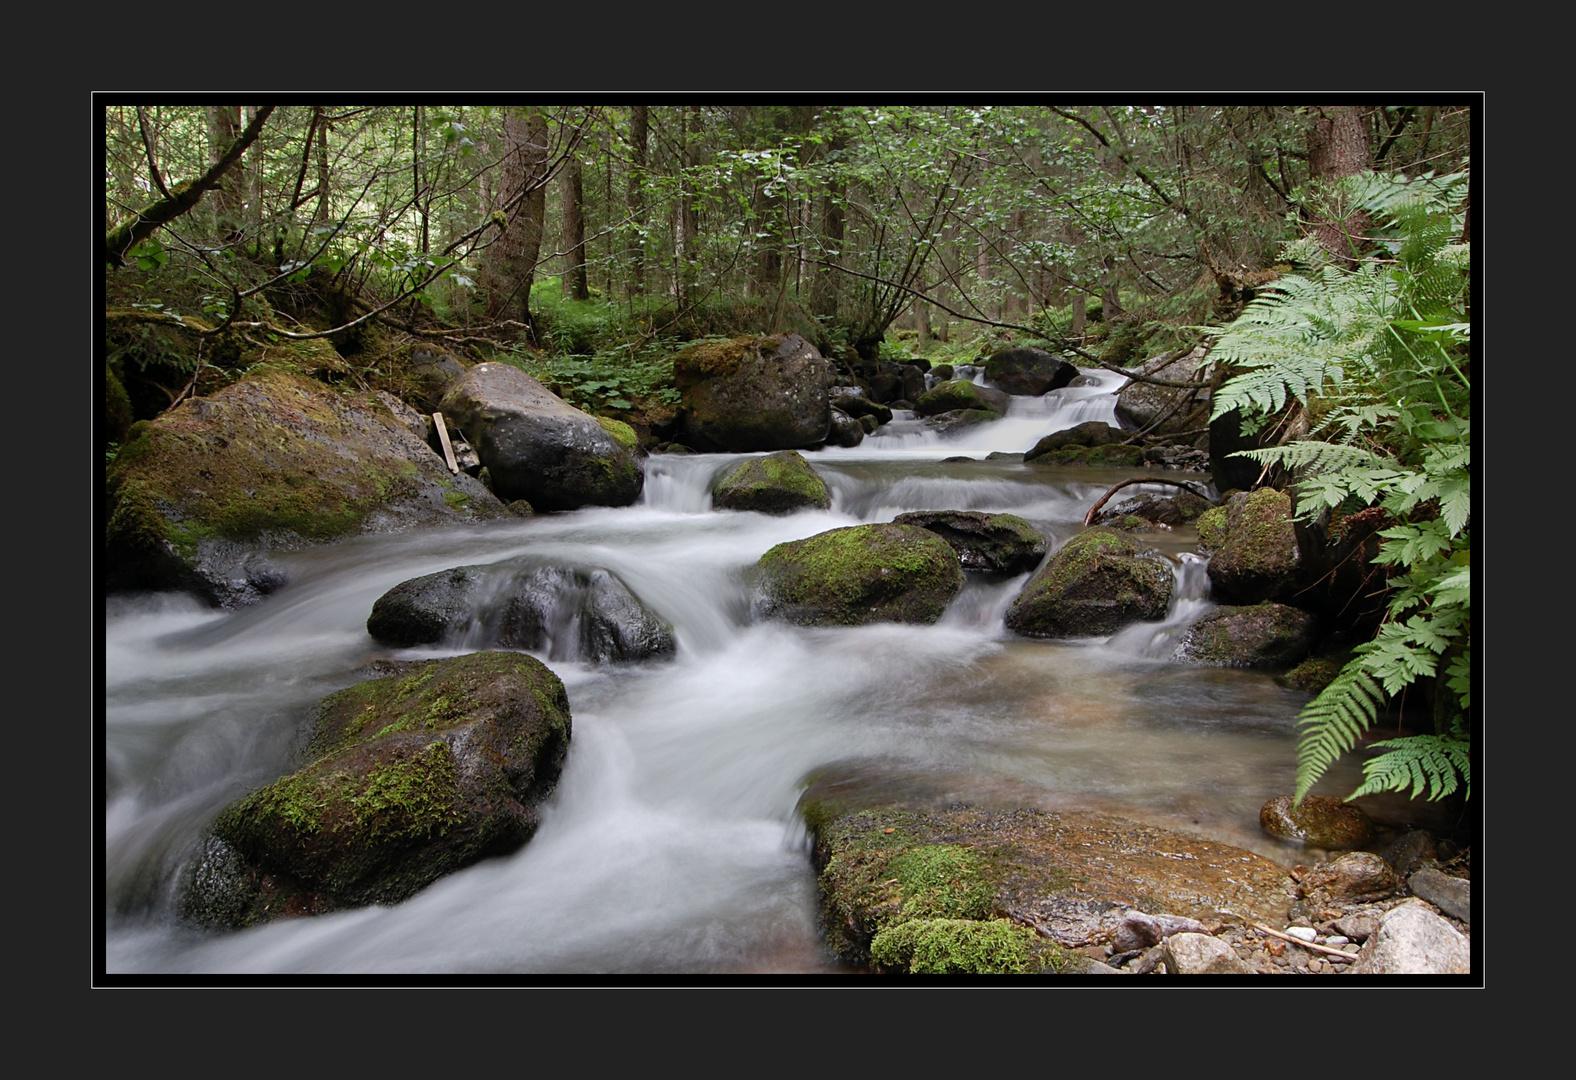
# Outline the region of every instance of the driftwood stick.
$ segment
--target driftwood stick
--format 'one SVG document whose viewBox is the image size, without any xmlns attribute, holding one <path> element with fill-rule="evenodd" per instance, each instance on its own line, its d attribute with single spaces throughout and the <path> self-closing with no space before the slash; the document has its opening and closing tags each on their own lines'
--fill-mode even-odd
<svg viewBox="0 0 1576 1080">
<path fill-rule="evenodd" d="M 1254 928 L 1263 933 L 1298 945 L 1306 949 L 1342 958 L 1349 961 L 1353 961 L 1357 958 L 1355 954 L 1331 947 L 1311 943 L 1295 937 L 1269 928 L 1261 924 L 1253 923 Z"/>
<path fill-rule="evenodd" d="M 1095 515 L 1117 491 L 1127 486 L 1147 483 L 1162 484 L 1180 487 L 1202 498 L 1209 497 L 1188 482 L 1166 478 L 1142 477 L 1122 481 L 1111 488 L 1091 506 L 1083 521 L 1085 528 L 1091 524 Z"/>
</svg>

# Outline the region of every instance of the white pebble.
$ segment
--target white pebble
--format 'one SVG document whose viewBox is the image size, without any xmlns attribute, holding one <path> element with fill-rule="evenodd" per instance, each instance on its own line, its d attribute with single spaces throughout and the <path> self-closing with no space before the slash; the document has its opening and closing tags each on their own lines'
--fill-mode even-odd
<svg viewBox="0 0 1576 1080">
<path fill-rule="evenodd" d="M 1299 940 L 1311 943 L 1315 941 L 1317 937 L 1317 932 L 1311 927 L 1294 926 L 1287 928 L 1286 934 Z"/>
<path fill-rule="evenodd" d="M 1345 945 L 1351 940 L 1345 936 L 1337 935 L 1333 935 L 1324 939 L 1326 944 L 1333 946 Z"/>
</svg>

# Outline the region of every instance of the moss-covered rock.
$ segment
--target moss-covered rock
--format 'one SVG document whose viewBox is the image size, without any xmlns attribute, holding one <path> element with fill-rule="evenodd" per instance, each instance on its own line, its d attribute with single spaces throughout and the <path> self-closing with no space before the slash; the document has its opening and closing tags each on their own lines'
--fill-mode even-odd
<svg viewBox="0 0 1576 1080">
<path fill-rule="evenodd" d="M 721 470 L 713 480 L 711 487 L 712 505 L 718 509 L 762 512 L 777 515 L 789 514 L 801 509 L 830 509 L 831 493 L 825 482 L 801 453 L 791 450 L 783 450 L 761 457 L 745 459 Z"/>
<path fill-rule="evenodd" d="M 899 514 L 894 520 L 894 524 L 913 525 L 935 533 L 952 546 L 957 553 L 965 570 L 977 570 L 1003 574 L 1026 573 L 1036 568 L 1046 553 L 1045 536 L 1027 521 L 1015 515 L 951 510 L 931 510 Z"/>
<path fill-rule="evenodd" d="M 873 763 L 845 763 L 810 778 L 799 808 L 809 830 L 821 901 L 821 921 L 828 948 L 847 960 L 882 972 L 998 974 L 1076 972 L 1087 964 L 1075 948 L 1110 944 L 1126 913 L 1134 907 L 1198 919 L 1242 918 L 1283 919 L 1289 906 L 1291 883 L 1283 869 L 1240 849 L 1110 817 L 960 802 L 950 782 L 933 800 L 916 795 L 912 777 L 887 775 Z M 893 800 L 892 787 L 912 793 Z"/>
<path fill-rule="evenodd" d="M 1103 509 L 1094 519 L 1093 524 L 1115 524 L 1126 518 L 1132 517 L 1173 528 L 1196 522 L 1200 516 L 1212 508 L 1208 499 L 1184 490 L 1173 496 L 1146 493 L 1121 500 Z"/>
<path fill-rule="evenodd" d="M 700 342 L 687 347 L 674 357 L 674 380 L 681 394 L 675 440 L 702 451 L 745 452 L 811 448 L 825 443 L 831 423 L 829 400 L 830 366 L 813 345 L 797 334 Z"/>
<path fill-rule="evenodd" d="M 760 592 L 756 609 L 763 615 L 804 625 L 859 625 L 876 622 L 934 623 L 961 589 L 964 581 L 961 562 L 951 546 L 934 534 L 918 527 L 893 524 L 872 524 L 835 529 L 804 539 L 774 546 L 757 563 Z"/>
<path fill-rule="evenodd" d="M 157 419 L 134 424 L 107 476 L 106 583 L 109 590 L 187 590 L 224 607 L 253 602 L 282 583 L 277 570 L 257 553 L 372 532 L 504 518 L 506 511 L 485 487 L 468 475 L 451 475 L 440 459 L 374 396 L 348 393 L 287 371 L 262 369 L 209 397 L 185 401 Z"/>
<path fill-rule="evenodd" d="M 500 647 L 544 652 L 552 659 L 599 663 L 636 661 L 674 653 L 676 646 L 672 628 L 644 605 L 617 576 L 598 568 L 503 564 L 457 567 L 402 582 L 377 600 L 367 621 L 368 634 L 382 643 L 400 647 L 463 641 L 474 647 Z"/>
<path fill-rule="evenodd" d="M 1317 618 L 1310 613 L 1285 605 L 1267 602 L 1249 606 L 1222 606 L 1211 609 L 1186 629 L 1177 647 L 1176 659 L 1209 666 L 1278 669 L 1290 668 L 1308 656 L 1316 639 L 1318 629 Z"/>
<path fill-rule="evenodd" d="M 523 845 L 537 830 L 540 804 L 559 780 L 572 727 L 567 697 L 558 677 L 535 659 L 515 653 L 477 653 L 407 666 L 397 674 L 360 683 L 322 699 L 314 711 L 313 733 L 302 768 L 234 802 L 218 814 L 201 855 L 183 874 L 182 912 L 195 921 L 239 927 L 289 914 L 309 914 L 374 903 L 398 903 L 446 874 Z"/>
<path fill-rule="evenodd" d="M 1275 680 L 1281 686 L 1313 695 L 1320 693 L 1355 655 L 1348 649 L 1341 652 L 1312 656 L 1299 663 L 1290 670 L 1278 675 Z"/>
<path fill-rule="evenodd" d="M 999 416 L 1007 411 L 1008 395 L 999 390 L 979 385 L 965 379 L 950 379 L 921 394 L 914 402 L 914 411 L 918 416 L 929 417 L 957 410 L 980 410 L 993 413 Z"/>
<path fill-rule="evenodd" d="M 1119 442 L 1124 436 L 1124 432 L 1101 421 L 1087 421 L 1073 427 L 1050 433 L 1037 441 L 1034 447 L 1024 453 L 1024 462 L 1031 462 L 1055 451 L 1076 447 L 1087 448 L 1103 447 Z"/>
<path fill-rule="evenodd" d="M 1072 445 L 1044 452 L 1035 456 L 1032 463 L 1038 465 L 1102 467 L 1132 469 L 1144 465 L 1144 448 L 1134 445 L 1111 444 L 1089 447 Z M 1029 460 L 1026 454 L 1025 461 Z"/>
<path fill-rule="evenodd" d="M 448 423 L 463 433 L 490 474 L 493 491 L 503 500 L 527 499 L 538 511 L 562 511 L 588 506 L 624 506 L 636 501 L 644 485 L 644 470 L 634 454 L 596 418 L 568 404 L 529 375 L 508 364 L 488 362 L 470 369 L 450 387 L 439 405 Z"/>
<path fill-rule="evenodd" d="M 1208 571 L 1214 595 L 1233 604 L 1253 604 L 1267 600 L 1284 600 L 1297 589 L 1300 555 L 1289 496 L 1269 487 L 1250 492 L 1238 492 L 1228 497 L 1224 505 L 1206 513 L 1199 520 L 1200 544 L 1210 556 Z"/>
<path fill-rule="evenodd" d="M 1028 581 L 1005 615 L 1005 623 L 1013 632 L 1032 637 L 1063 638 L 1108 635 L 1134 622 L 1160 620 L 1167 612 L 1175 580 L 1171 564 L 1157 551 L 1110 527 L 1095 527 L 1078 534 L 1061 547 Z"/>
<path fill-rule="evenodd" d="M 638 456 L 640 452 L 638 435 L 631 425 L 615 418 L 600 416 L 594 418 L 620 447 L 630 454 Z"/>
</svg>

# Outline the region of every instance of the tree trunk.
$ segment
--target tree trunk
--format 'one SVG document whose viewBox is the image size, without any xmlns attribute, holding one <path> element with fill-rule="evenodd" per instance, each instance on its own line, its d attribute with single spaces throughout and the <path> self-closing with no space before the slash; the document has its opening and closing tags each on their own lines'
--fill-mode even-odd
<svg viewBox="0 0 1576 1080">
<path fill-rule="evenodd" d="M 214 188 L 210 202 L 213 213 L 213 237 L 221 242 L 230 243 L 239 238 L 242 226 L 240 185 L 233 173 L 227 171 Z M 222 160 L 226 151 L 235 141 L 241 129 L 241 107 L 237 105 L 211 105 L 205 107 L 208 142 L 208 162 L 210 169 Z"/>
<path fill-rule="evenodd" d="M 488 316 L 493 319 L 514 318 L 531 327 L 530 292 L 540 251 L 544 222 L 547 125 L 545 114 L 534 106 L 508 106 L 504 121 L 505 158 L 499 179 L 497 202 L 507 221 L 501 233 L 487 249 L 483 264 L 484 282 L 488 291 Z"/>
<path fill-rule="evenodd" d="M 563 210 L 563 228 L 562 245 L 568 260 L 568 266 L 562 280 L 563 296 L 568 300 L 589 300 L 585 250 L 585 232 L 584 228 L 582 164 L 577 154 L 571 153 L 567 158 L 561 176 L 561 195 Z"/>
<path fill-rule="evenodd" d="M 647 229 L 644 195 L 644 188 L 648 158 L 648 118 L 647 105 L 630 106 L 630 142 L 631 164 L 628 182 L 627 205 L 634 232 L 634 241 L 631 246 L 630 275 L 626 282 L 626 296 L 635 296 L 644 292 L 646 271 L 645 240 Z"/>
<path fill-rule="evenodd" d="M 1368 134 L 1360 107 L 1347 105 L 1318 108 L 1315 123 L 1308 137 L 1308 161 L 1311 177 L 1326 183 L 1364 171 L 1370 164 Z M 1320 246 L 1336 264 L 1350 265 L 1361 251 L 1368 218 L 1360 211 L 1345 212 L 1327 197 L 1314 207 L 1316 218 L 1312 232 Z"/>
<path fill-rule="evenodd" d="M 1071 335 L 1078 338 L 1082 338 L 1086 328 L 1086 307 L 1087 303 L 1086 294 L 1080 289 L 1075 289 L 1072 299 Z"/>
<path fill-rule="evenodd" d="M 929 315 L 929 306 L 923 301 L 916 300 L 914 304 L 914 312 L 918 343 L 922 346 L 929 343 L 932 337 Z"/>
<path fill-rule="evenodd" d="M 699 163 L 692 129 L 700 111 L 697 106 L 687 106 L 682 109 L 680 119 L 680 134 L 682 171 L 680 181 L 676 245 L 677 262 L 675 284 L 676 298 L 681 305 L 689 302 L 694 287 L 698 255 L 698 215 L 692 192 L 693 178 L 691 172 Z"/>
</svg>

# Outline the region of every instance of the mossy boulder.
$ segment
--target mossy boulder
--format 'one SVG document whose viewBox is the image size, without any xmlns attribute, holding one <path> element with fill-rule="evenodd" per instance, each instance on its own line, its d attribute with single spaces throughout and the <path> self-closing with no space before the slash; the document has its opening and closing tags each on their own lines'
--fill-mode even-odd
<svg viewBox="0 0 1576 1080">
<path fill-rule="evenodd" d="M 711 485 L 712 504 L 715 509 L 750 511 L 779 515 L 789 514 L 801 509 L 830 509 L 832 496 L 827 485 L 801 453 L 785 449 L 762 457 L 750 458 L 727 467 L 718 473 Z"/>
<path fill-rule="evenodd" d="M 958 554 L 964 569 L 1004 574 L 1028 573 L 1038 566 L 1046 552 L 1045 536 L 1027 521 L 1015 515 L 952 510 L 932 510 L 901 513 L 894 520 L 895 524 L 918 526 L 934 533 L 952 546 Z"/>
<path fill-rule="evenodd" d="M 1201 548 L 1210 556 L 1208 571 L 1214 595 L 1232 604 L 1252 604 L 1268 600 L 1284 600 L 1296 591 L 1301 560 L 1289 496 L 1269 487 L 1250 492 L 1238 492 L 1229 496 L 1224 504 L 1201 515 L 1198 521 Z"/>
<path fill-rule="evenodd" d="M 508 364 L 489 362 L 471 368 L 449 388 L 439 405 L 447 423 L 462 433 L 489 472 L 493 491 L 504 501 L 526 499 L 537 511 L 563 511 L 588 506 L 623 506 L 634 502 L 643 490 L 644 472 L 634 453 L 593 416 L 568 404 L 529 375 Z"/>
<path fill-rule="evenodd" d="M 1194 523 L 1203 514 L 1212 508 L 1212 504 L 1205 498 L 1185 490 L 1173 496 L 1146 493 L 1124 499 L 1106 507 L 1095 517 L 1093 524 L 1114 524 L 1128 518 L 1138 518 L 1150 523 L 1174 528 Z"/>
<path fill-rule="evenodd" d="M 218 814 L 199 858 L 183 872 L 182 912 L 194 922 L 240 927 L 289 914 L 312 914 L 375 903 L 399 903 L 444 876 L 485 858 L 510 853 L 528 841 L 538 827 L 540 804 L 556 786 L 567 752 L 572 722 L 564 686 L 550 670 L 530 656 L 492 651 L 405 666 L 396 674 L 359 683 L 320 700 L 303 768 L 235 801 Z"/>
<path fill-rule="evenodd" d="M 676 647 L 672 627 L 644 605 L 618 577 L 601 568 L 505 564 L 458 567 L 402 582 L 376 600 L 366 625 L 369 635 L 387 645 L 406 647 L 444 642 L 463 642 L 472 647 L 499 647 L 547 653 L 549 659 L 604 663 L 631 662 L 674 653 Z"/>
<path fill-rule="evenodd" d="M 1079 375 L 1078 369 L 1073 365 L 1043 350 L 1032 348 L 1016 348 L 998 352 L 987 359 L 984 366 L 984 377 L 996 388 L 1010 395 L 1040 396 L 1051 390 L 1067 386 Z"/>
<path fill-rule="evenodd" d="M 827 946 L 842 959 L 886 973 L 1076 973 L 1088 963 L 1076 949 L 1109 944 L 1132 907 L 1195 919 L 1285 919 L 1292 883 L 1281 867 L 1243 850 L 1108 816 L 1007 806 L 998 800 L 960 801 L 953 777 L 934 783 L 935 798 L 924 794 L 925 780 L 888 774 L 880 764 L 857 762 L 828 767 L 809 779 L 798 806 L 810 834 Z"/>
<path fill-rule="evenodd" d="M 187 400 L 154 420 L 135 423 L 107 475 L 106 585 L 109 590 L 188 590 L 221 607 L 253 603 L 282 584 L 285 576 L 264 553 L 366 533 L 503 519 L 508 512 L 490 491 L 468 475 L 451 475 L 440 459 L 375 396 L 346 392 L 288 371 L 264 368 L 206 398 Z"/>
<path fill-rule="evenodd" d="M 1284 670 L 1297 664 L 1308 656 L 1317 638 L 1319 620 L 1310 613 L 1287 605 L 1266 602 L 1249 606 L 1221 606 L 1211 609 L 1186 629 L 1177 647 L 1175 659 L 1200 665 Z"/>
<path fill-rule="evenodd" d="M 1260 823 L 1265 832 L 1280 839 L 1299 842 L 1315 847 L 1340 850 L 1359 848 L 1373 837 L 1373 822 L 1360 807 L 1336 798 L 1307 794 L 1299 805 L 1291 795 L 1282 795 L 1267 801 L 1260 810 Z"/>
<path fill-rule="evenodd" d="M 1176 579 L 1171 564 L 1155 549 L 1109 527 L 1093 527 L 1071 538 L 1033 575 L 1005 614 L 1006 626 L 1014 632 L 1029 637 L 1062 638 L 1108 635 L 1134 622 L 1159 620 L 1166 615 Z"/>
<path fill-rule="evenodd" d="M 964 379 L 950 379 L 919 395 L 914 402 L 913 412 L 922 417 L 929 417 L 957 410 L 979 410 L 1001 415 L 1007 411 L 1009 396 L 998 389 L 979 385 Z"/>
<path fill-rule="evenodd" d="M 795 334 L 694 343 L 674 357 L 674 381 L 681 394 L 675 440 L 701 451 L 744 452 L 811 448 L 825 443 L 831 425 L 829 364 L 812 344 Z"/>
<path fill-rule="evenodd" d="M 1354 655 L 1349 649 L 1337 652 L 1311 656 L 1297 664 L 1289 670 L 1277 676 L 1275 680 L 1278 685 L 1312 695 L 1317 695 L 1334 679 Z"/>
<path fill-rule="evenodd" d="M 899 524 L 874 524 L 840 528 L 772 547 L 757 563 L 759 591 L 755 609 L 762 615 L 803 625 L 859 625 L 877 622 L 934 623 L 963 586 L 964 576 L 959 557 L 947 542 L 925 529 Z"/>
</svg>

